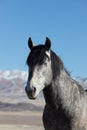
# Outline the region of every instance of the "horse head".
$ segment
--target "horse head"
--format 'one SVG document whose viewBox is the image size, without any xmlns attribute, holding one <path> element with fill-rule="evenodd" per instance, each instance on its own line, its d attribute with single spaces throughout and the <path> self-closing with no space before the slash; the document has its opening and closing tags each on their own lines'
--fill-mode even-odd
<svg viewBox="0 0 87 130">
<path fill-rule="evenodd" d="M 51 84 L 52 78 L 52 74 L 51 59 L 51 49 L 50 51 L 51 46 L 51 42 L 49 38 L 46 38 L 45 44 L 35 46 L 33 43 L 31 38 L 29 38 L 28 43 L 28 47 L 30 48 L 30 52 L 27 58 L 27 64 L 29 68 L 29 73 L 28 78 L 27 85 L 25 89 L 27 94 L 30 99 L 35 99 L 41 91 L 42 90 L 47 86 L 50 84 Z"/>
</svg>

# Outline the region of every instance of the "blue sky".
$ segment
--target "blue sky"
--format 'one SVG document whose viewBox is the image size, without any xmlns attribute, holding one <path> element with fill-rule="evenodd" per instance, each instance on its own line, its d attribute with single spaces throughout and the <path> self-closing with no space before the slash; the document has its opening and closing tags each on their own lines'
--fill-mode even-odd
<svg viewBox="0 0 87 130">
<path fill-rule="evenodd" d="M 52 43 L 52 50 L 54 50 L 62 59 L 68 71 L 70 71 L 72 76 L 75 77 L 79 76 L 86 77 L 87 77 L 87 24 L 87 1 L 85 0 L 0 0 L 0 70 L 12 70 L 16 69 L 21 70 L 27 70 L 27 66 L 25 64 L 27 56 L 29 52 L 29 50 L 27 44 L 28 37 L 32 37 L 32 40 L 37 44 L 44 43 L 45 41 L 46 36 L 47 36 L 51 39 Z"/>
</svg>

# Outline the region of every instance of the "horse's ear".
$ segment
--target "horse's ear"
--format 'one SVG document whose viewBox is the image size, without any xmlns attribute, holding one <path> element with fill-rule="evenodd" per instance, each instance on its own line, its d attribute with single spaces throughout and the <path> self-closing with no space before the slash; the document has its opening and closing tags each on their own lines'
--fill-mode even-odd
<svg viewBox="0 0 87 130">
<path fill-rule="evenodd" d="M 32 41 L 31 36 L 28 40 L 28 46 L 30 49 L 31 51 L 33 47 L 34 46 Z"/>
<path fill-rule="evenodd" d="M 49 50 L 51 46 L 51 42 L 49 38 L 47 37 L 46 36 L 45 46 L 47 50 Z"/>
</svg>

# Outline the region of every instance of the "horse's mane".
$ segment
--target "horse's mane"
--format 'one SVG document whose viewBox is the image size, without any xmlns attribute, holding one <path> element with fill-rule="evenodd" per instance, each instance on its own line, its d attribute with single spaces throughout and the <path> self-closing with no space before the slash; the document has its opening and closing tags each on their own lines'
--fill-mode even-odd
<svg viewBox="0 0 87 130">
<path fill-rule="evenodd" d="M 53 79 L 56 79 L 57 76 L 60 75 L 60 71 L 64 69 L 69 76 L 71 74 L 66 70 L 62 61 L 59 56 L 57 56 L 51 49 L 51 55 L 52 67 L 53 75 Z"/>
</svg>

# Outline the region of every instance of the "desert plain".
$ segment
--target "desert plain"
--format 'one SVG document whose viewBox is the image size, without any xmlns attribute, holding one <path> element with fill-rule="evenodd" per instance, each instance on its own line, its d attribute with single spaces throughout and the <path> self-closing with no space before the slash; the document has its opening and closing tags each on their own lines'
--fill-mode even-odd
<svg viewBox="0 0 87 130">
<path fill-rule="evenodd" d="M 35 106 L 37 105 L 30 103 L 0 103 L 0 130 L 44 130 L 42 120 L 42 115 L 43 107 L 39 105 Z"/>
</svg>

